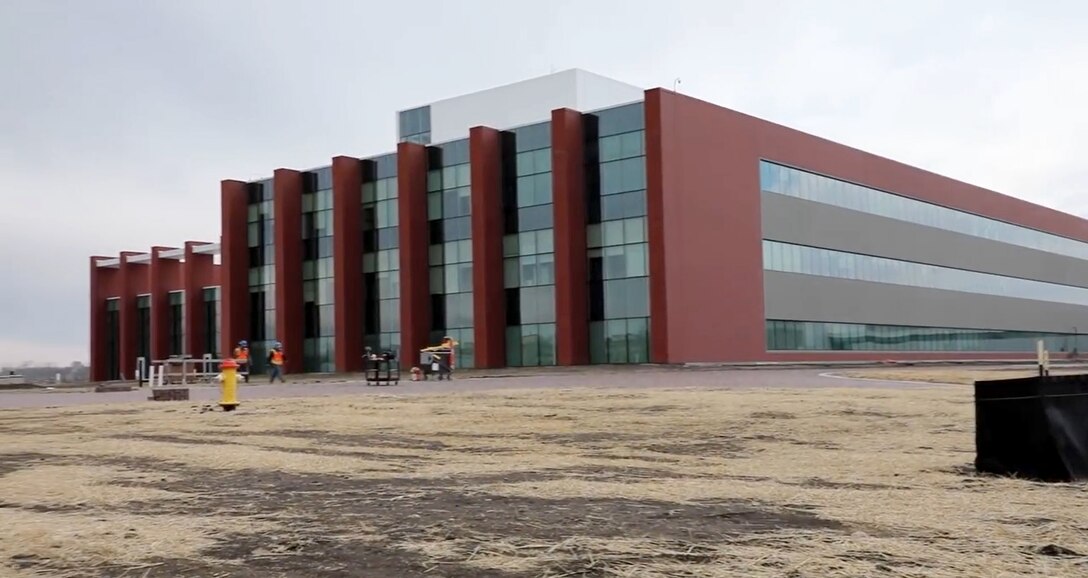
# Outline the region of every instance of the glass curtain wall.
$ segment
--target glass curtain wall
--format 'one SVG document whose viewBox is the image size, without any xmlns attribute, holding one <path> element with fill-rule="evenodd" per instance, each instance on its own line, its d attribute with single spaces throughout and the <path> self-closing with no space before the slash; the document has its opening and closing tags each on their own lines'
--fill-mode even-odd
<svg viewBox="0 0 1088 578">
<path fill-rule="evenodd" d="M 249 253 L 249 332 L 245 339 L 249 342 L 251 371 L 257 373 L 265 370 L 265 360 L 271 345 L 276 339 L 275 287 L 274 212 L 273 198 L 274 192 L 272 178 L 249 184 L 248 224 L 247 230 Z M 231 344 L 230 351 L 221 352 L 225 355 L 232 355 L 234 344 Z"/>
<path fill-rule="evenodd" d="M 152 304 L 150 295 L 140 295 L 136 297 L 137 328 L 137 346 L 136 355 L 145 359 L 149 365 L 151 361 L 151 308 Z"/>
<path fill-rule="evenodd" d="M 220 287 L 209 287 L 202 289 L 204 340 L 204 354 L 208 354 L 217 359 L 219 355 L 219 344 L 221 321 L 219 304 L 220 300 Z"/>
<path fill-rule="evenodd" d="M 587 238 L 589 265 L 590 358 L 592 363 L 644 363 L 649 361 L 649 298 L 644 116 L 642 102 L 597 112 L 588 117 L 587 154 L 598 169 L 589 175 L 587 186 L 588 219 Z"/>
<path fill-rule="evenodd" d="M 399 140 L 405 142 L 410 142 L 422 144 L 430 144 L 431 138 L 431 115 L 430 106 L 416 108 L 399 112 L 398 119 L 398 124 Z"/>
<path fill-rule="evenodd" d="M 505 236 L 503 240 L 504 262 L 504 282 L 507 308 L 506 351 L 507 366 L 543 366 L 556 364 L 554 221 L 552 179 L 550 122 L 513 129 L 513 159 L 504 166 L 505 171 L 512 171 L 515 176 L 511 186 L 504 187 Z M 503 149 L 510 149 L 508 138 Z"/>
<path fill-rule="evenodd" d="M 335 325 L 333 269 L 333 201 L 331 167 L 325 167 L 304 175 L 304 187 L 301 201 L 302 209 L 302 226 L 303 326 L 303 371 L 310 373 L 330 373 L 335 371 Z"/>
<path fill-rule="evenodd" d="M 429 148 L 428 173 L 429 264 L 432 319 L 430 344 L 438 344 L 444 335 L 449 336 L 460 343 L 456 362 L 458 368 L 474 368 L 473 290 L 471 204 L 471 174 L 469 160 L 469 140 L 461 139 Z"/>
<path fill-rule="evenodd" d="M 106 300 L 106 316 L 105 320 L 106 340 L 106 359 L 107 363 L 106 378 L 110 380 L 120 379 L 120 302 L 119 298 L 111 298 Z"/>
<path fill-rule="evenodd" d="M 389 350 L 399 352 L 401 346 L 398 205 L 397 159 L 395 153 L 375 158 L 364 165 L 364 181 L 362 187 L 362 213 L 364 292 L 364 344 L 376 352 Z"/>
<path fill-rule="evenodd" d="M 800 245 L 763 240 L 764 269 L 775 271 L 944 290 L 1088 306 L 1088 288 L 979 272 Z"/>
<path fill-rule="evenodd" d="M 1037 340 L 1043 340 L 1048 350 L 1065 352 L 1079 350 L 1079 340 L 1075 334 L 1048 333 L 998 330 L 944 328 L 778 320 L 767 320 L 767 348 L 771 351 L 904 351 L 1023 352 L 1035 352 Z"/>
<path fill-rule="evenodd" d="M 170 355 L 176 356 L 185 354 L 184 314 L 185 300 L 185 295 L 184 291 L 173 291 L 169 293 L 169 310 L 168 315 L 169 337 L 168 350 Z"/>
<path fill-rule="evenodd" d="M 1088 243 L 949 208 L 767 161 L 760 161 L 760 172 L 762 190 L 894 219 L 1080 259 L 1088 260 Z"/>
</svg>

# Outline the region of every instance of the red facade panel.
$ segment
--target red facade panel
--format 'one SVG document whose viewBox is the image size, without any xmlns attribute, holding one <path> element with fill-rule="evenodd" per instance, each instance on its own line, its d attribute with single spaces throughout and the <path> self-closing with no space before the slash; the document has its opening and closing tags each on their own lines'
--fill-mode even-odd
<svg viewBox="0 0 1088 578">
<path fill-rule="evenodd" d="M 556 302 L 556 333 L 557 361 L 560 366 L 589 364 L 588 320 L 587 229 L 584 128 L 582 113 L 568 109 L 559 109 L 552 112 L 551 120 Z"/>
<path fill-rule="evenodd" d="M 160 254 L 164 251 L 174 250 L 175 248 L 153 246 L 150 256 L 149 275 L 149 290 L 151 301 L 151 325 L 150 352 L 152 360 L 160 360 L 169 357 L 169 291 L 183 289 L 180 279 L 181 265 L 180 260 L 160 258 Z"/>
<path fill-rule="evenodd" d="M 647 193 L 647 228 L 649 259 L 650 329 L 650 360 L 659 363 L 668 363 L 672 361 L 669 345 L 669 307 L 666 262 L 665 219 L 665 205 L 664 192 L 667 185 L 664 179 L 664 159 L 663 123 L 667 121 L 662 116 L 662 92 L 654 90 L 646 93 L 644 110 L 645 118 L 645 134 Z"/>
<path fill-rule="evenodd" d="M 364 289 L 362 265 L 363 249 L 361 227 L 361 190 L 363 178 L 362 161 L 356 158 L 341 156 L 332 159 L 333 209 L 333 253 L 335 305 L 335 359 L 337 371 L 344 372 L 360 371 L 363 367 L 363 349 L 364 321 L 363 317 Z"/>
<path fill-rule="evenodd" d="M 418 350 L 426 346 L 431 325 L 428 252 L 429 248 L 429 233 L 427 211 L 427 149 L 422 144 L 401 142 L 397 150 L 398 192 L 400 271 L 400 281 L 401 345 L 400 356 L 403 366 L 415 365 Z"/>
<path fill-rule="evenodd" d="M 498 368 L 506 365 L 505 338 L 506 316 L 502 253 L 504 225 L 502 179 L 502 150 L 499 130 L 485 127 L 472 127 L 469 138 L 471 177 L 471 211 L 473 270 L 473 305 L 475 349 L 475 363 L 477 368 Z"/>
<path fill-rule="evenodd" d="M 230 355 L 235 344 L 240 340 L 249 338 L 249 258 L 247 228 L 248 198 L 248 184 L 233 180 L 223 180 L 221 184 L 221 305 L 220 355 L 225 356 Z"/>
<path fill-rule="evenodd" d="M 90 381 L 102 381 L 108 379 L 109 353 L 106 346 L 107 337 L 106 314 L 106 299 L 121 296 L 122 290 L 119 267 L 115 268 L 98 267 L 96 263 L 100 260 L 110 259 L 110 257 L 92 256 L 90 262 Z"/>
<path fill-rule="evenodd" d="M 147 265 L 140 263 L 128 263 L 128 257 L 143 254 L 139 252 L 122 252 L 120 256 L 119 273 L 121 286 L 119 308 L 120 371 L 123 379 L 134 379 L 136 375 L 136 360 L 138 348 L 138 323 L 136 303 L 137 295 L 148 293 L 148 280 Z"/>
<path fill-rule="evenodd" d="M 162 258 L 161 253 L 175 249 L 164 247 L 153 247 L 146 263 L 133 263 L 126 261 L 129 256 L 145 255 L 138 252 L 124 252 L 118 258 L 121 264 L 116 267 L 101 268 L 96 266 L 97 261 L 110 258 L 97 256 L 91 258 L 91 380 L 98 381 L 108 379 L 109 355 L 107 350 L 106 305 L 108 299 L 119 298 L 119 330 L 118 341 L 120 370 L 125 378 L 133 378 L 135 373 L 135 358 L 139 349 L 136 309 L 136 296 L 148 295 L 151 300 L 149 339 L 151 361 L 169 356 L 169 293 L 175 291 L 186 291 L 185 326 L 187 339 L 202 338 L 203 327 L 199 313 L 194 317 L 188 312 L 199 307 L 200 285 L 196 291 L 197 305 L 189 307 L 190 284 L 193 279 L 207 280 L 213 285 L 218 284 L 219 273 L 211 255 L 187 255 L 187 259 Z M 186 352 L 202 353 L 203 342 L 186 341 Z M 186 250 L 192 245 L 199 245 L 204 243 L 187 243 Z"/>
<path fill-rule="evenodd" d="M 926 201 L 1004 221 L 1088 241 L 1088 228 L 1076 217 L 950 179 L 702 101 L 657 88 L 646 92 L 647 162 L 651 278 L 651 319 L 654 360 L 675 363 L 698 361 L 781 361 L 985 358 L 1010 359 L 1024 354 L 926 353 L 898 353 L 766 352 L 763 306 L 759 160 L 765 158 Z M 705 253 L 717 247 L 713 267 L 706 264 Z"/>
<path fill-rule="evenodd" d="M 185 243 L 185 260 L 183 268 L 183 278 L 185 294 L 184 319 L 186 345 L 186 352 L 195 357 L 203 355 L 208 345 L 205 341 L 207 328 L 205 324 L 203 298 L 203 288 L 219 285 L 219 266 L 215 265 L 213 255 L 194 253 L 194 248 L 204 244 L 190 241 Z M 225 318 L 221 310 L 220 315 Z"/>
<path fill-rule="evenodd" d="M 744 361 L 764 358 L 764 338 L 760 204 L 756 152 L 752 140 L 737 131 L 735 119 L 720 108 L 657 88 L 646 92 L 648 229 L 650 254 L 652 355 L 655 362 Z M 713 263 L 708 263 L 708 253 L 713 253 Z"/>
<path fill-rule="evenodd" d="M 304 313 L 302 286 L 302 208 L 303 176 L 301 172 L 289 169 L 277 169 L 274 173 L 274 211 L 276 334 L 274 338 L 282 343 L 285 354 L 284 370 L 288 373 L 299 373 L 303 371 Z"/>
<path fill-rule="evenodd" d="M 193 274 L 200 289 L 211 287 L 221 287 L 222 283 L 222 266 L 215 263 L 214 255 L 206 254 L 195 254 L 193 256 L 198 266 L 193 269 Z M 193 242 L 198 246 L 204 244 L 203 242 Z"/>
</svg>

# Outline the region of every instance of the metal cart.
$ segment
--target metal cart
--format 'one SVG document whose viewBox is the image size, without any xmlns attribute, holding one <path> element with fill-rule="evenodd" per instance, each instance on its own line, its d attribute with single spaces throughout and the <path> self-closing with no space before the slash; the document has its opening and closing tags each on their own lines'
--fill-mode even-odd
<svg viewBox="0 0 1088 578">
<path fill-rule="evenodd" d="M 444 375 L 446 380 L 451 380 L 453 371 L 450 365 L 450 358 L 453 350 L 449 348 L 436 348 L 421 350 L 419 363 L 425 380 L 429 380 L 431 376 L 437 376 L 437 380 L 442 380 Z"/>
<path fill-rule="evenodd" d="M 367 385 L 398 385 L 400 380 L 400 369 L 395 352 L 387 351 L 375 354 L 368 347 L 367 352 L 364 356 L 365 367 L 364 372 Z"/>
</svg>

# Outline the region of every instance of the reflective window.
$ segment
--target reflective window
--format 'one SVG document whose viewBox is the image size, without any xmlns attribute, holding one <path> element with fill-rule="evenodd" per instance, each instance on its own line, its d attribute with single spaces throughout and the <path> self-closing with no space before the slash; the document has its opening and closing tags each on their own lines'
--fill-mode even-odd
<svg viewBox="0 0 1088 578">
<path fill-rule="evenodd" d="M 508 289 L 506 293 L 507 321 L 509 326 L 528 324 L 555 323 L 555 290 L 554 285 Z"/>
<path fill-rule="evenodd" d="M 331 168 L 325 167 L 305 174 L 302 198 L 302 221 L 301 234 L 302 240 L 303 314 L 303 367 L 305 372 L 326 373 L 335 371 L 335 328 L 333 274 L 333 196 L 331 186 Z M 378 203 L 378 221 L 382 222 L 384 206 L 396 202 L 384 200 Z M 392 217 L 395 225 L 395 208 Z"/>
<path fill-rule="evenodd" d="M 785 272 L 927 288 L 1088 306 L 1088 288 L 1057 284 L 884 258 L 764 240 L 764 269 Z"/>
<path fill-rule="evenodd" d="M 210 354 L 214 358 L 218 357 L 219 343 L 221 327 L 221 316 L 219 304 L 220 300 L 220 287 L 209 287 L 202 290 L 203 318 L 204 351 L 199 353 Z"/>
<path fill-rule="evenodd" d="M 644 129 L 645 125 L 644 118 L 644 104 L 642 101 L 598 111 L 592 114 L 597 118 L 598 130 L 598 136 L 603 137 Z"/>
<path fill-rule="evenodd" d="M 587 231 L 591 362 L 596 363 L 640 363 L 648 360 L 648 249 L 646 227 L 645 137 L 642 119 L 642 107 L 640 103 L 599 113 L 597 148 L 598 170 L 587 191 Z"/>
<path fill-rule="evenodd" d="M 149 362 L 152 360 L 151 355 L 151 299 L 150 295 L 141 295 L 136 297 L 136 353 L 137 357 L 142 357 Z"/>
<path fill-rule="evenodd" d="M 458 165 L 467 165 L 470 161 L 470 143 L 468 138 L 460 139 L 434 145 L 430 150 L 431 154 L 437 153 L 437 157 L 432 156 L 431 164 L 435 165 L 430 168 L 445 167 L 452 167 Z M 462 186 L 455 183 L 447 183 L 447 185 Z M 468 181 L 463 181 L 466 185 Z"/>
<path fill-rule="evenodd" d="M 410 142 L 416 142 L 422 144 L 428 144 L 430 141 L 431 123 L 431 116 L 430 105 L 418 108 L 402 111 L 398 115 L 398 132 L 401 141 Z"/>
<path fill-rule="evenodd" d="M 614 319 L 634 317 L 649 317 L 649 300 L 648 281 L 647 277 L 603 281 L 604 293 L 604 319 Z"/>
<path fill-rule="evenodd" d="M 590 323 L 590 361 L 594 364 L 614 364 L 649 363 L 649 320 L 645 318 L 615 319 L 604 321 L 595 321 Z"/>
<path fill-rule="evenodd" d="M 600 192 L 602 196 L 645 189 L 646 185 L 644 156 L 600 164 Z"/>
<path fill-rule="evenodd" d="M 504 242 L 506 255 L 511 255 L 504 258 L 504 273 L 506 288 L 546 285 L 554 285 L 555 281 L 554 249 L 553 230 L 528 231 L 508 236 Z"/>
<path fill-rule="evenodd" d="M 514 192 L 505 196 L 506 235 L 503 240 L 504 268 L 504 284 L 506 288 L 507 326 L 507 366 L 555 365 L 555 307 L 554 218 L 550 122 L 514 129 L 515 143 L 514 168 L 516 175 Z"/>
<path fill-rule="evenodd" d="M 168 351 L 169 355 L 181 355 L 186 353 L 185 348 L 185 325 L 184 321 L 185 295 L 185 291 L 172 291 L 168 293 Z"/>
<path fill-rule="evenodd" d="M 507 327 L 507 346 L 508 366 L 550 366 L 556 364 L 556 348 L 555 323 L 541 323 Z"/>
<path fill-rule="evenodd" d="M 436 343 L 445 335 L 451 336 L 461 343 L 457 363 L 459 367 L 468 368 L 474 366 L 473 339 L 473 286 L 471 202 L 472 198 L 469 140 L 461 139 L 432 147 L 428 175 L 428 215 L 430 242 L 429 253 L 432 332 Z"/>
<path fill-rule="evenodd" d="M 525 176 L 518 176 L 517 181 L 518 207 L 527 207 L 545 204 L 552 202 L 552 176 L 550 172 L 546 172 Z"/>
<path fill-rule="evenodd" d="M 273 178 L 249 183 L 249 204 L 247 212 L 247 222 L 249 272 L 250 312 L 247 334 L 243 338 L 250 342 L 252 371 L 257 372 L 264 371 L 265 355 L 276 338 L 275 283 L 274 269 L 275 261 L 275 218 L 273 201 L 274 185 Z M 302 248 L 316 252 L 319 246 L 304 243 Z"/>
<path fill-rule="evenodd" d="M 512 129 L 515 135 L 516 151 L 519 152 L 547 149 L 551 146 L 551 129 L 550 122 L 544 122 Z"/>
<path fill-rule="evenodd" d="M 647 242 L 647 226 L 645 217 L 637 217 L 628 219 L 609 221 L 598 224 L 589 225 L 587 229 L 587 246 L 591 248 L 604 247 Z"/>
<path fill-rule="evenodd" d="M 599 159 L 600 163 L 645 155 L 644 132 L 640 130 L 601 138 L 599 144 Z"/>
<path fill-rule="evenodd" d="M 600 197 L 600 220 L 604 221 L 642 216 L 646 214 L 646 194 L 644 190 L 630 192 L 604 196 Z"/>
<path fill-rule="evenodd" d="M 1088 243 L 1004 222 L 808 172 L 761 160 L 760 173 L 762 190 L 936 228 L 1061 255 L 1088 260 Z"/>
<path fill-rule="evenodd" d="M 447 189 L 442 192 L 442 201 L 441 205 L 442 215 L 447 218 L 468 216 L 471 212 L 471 204 L 470 189 L 467 185 L 453 189 Z"/>
<path fill-rule="evenodd" d="M 396 154 L 374 158 L 374 180 L 362 183 L 363 293 L 364 344 L 375 351 L 398 350 L 400 343 L 400 319 L 399 228 L 398 181 L 396 175 Z"/>
<path fill-rule="evenodd" d="M 996 330 L 874 325 L 802 321 L 766 320 L 766 346 L 768 351 L 792 351 L 796 350 L 829 351 L 845 350 L 860 351 L 954 351 L 977 352 L 1035 352 L 1037 340 L 1043 340 L 1048 350 L 1058 352 L 1079 351 L 1079 336 L 1072 334 Z"/>
<path fill-rule="evenodd" d="M 551 148 L 542 148 L 535 150 L 529 150 L 522 152 L 516 153 L 516 169 L 518 175 L 531 175 L 541 173 L 547 173 L 551 172 Z"/>
</svg>

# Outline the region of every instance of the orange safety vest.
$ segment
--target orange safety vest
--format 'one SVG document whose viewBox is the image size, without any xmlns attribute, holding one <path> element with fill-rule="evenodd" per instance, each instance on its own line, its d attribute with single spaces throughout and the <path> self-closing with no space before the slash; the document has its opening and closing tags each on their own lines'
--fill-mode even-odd
<svg viewBox="0 0 1088 578">
<path fill-rule="evenodd" d="M 241 362 L 248 362 L 249 352 L 248 348 L 242 348 L 238 347 L 240 348 L 235 348 L 234 353 L 235 360 Z"/>
<path fill-rule="evenodd" d="M 283 365 L 284 357 L 283 353 L 278 351 L 273 351 L 271 357 L 271 363 L 275 365 Z"/>
</svg>

